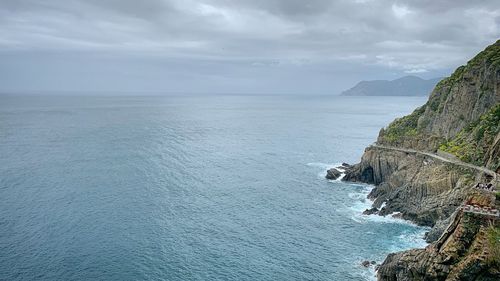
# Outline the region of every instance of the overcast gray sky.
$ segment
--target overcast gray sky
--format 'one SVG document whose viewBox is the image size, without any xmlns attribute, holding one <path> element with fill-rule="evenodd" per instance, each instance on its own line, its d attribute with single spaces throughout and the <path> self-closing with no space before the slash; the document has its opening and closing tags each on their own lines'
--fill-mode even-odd
<svg viewBox="0 0 500 281">
<path fill-rule="evenodd" d="M 336 94 L 361 80 L 393 79 L 412 73 L 425 78 L 444 76 L 500 37 L 500 2 L 496 0 L 487 1 L 457 0 L 442 1 L 436 0 L 397 1 L 381 0 L 179 0 L 0 0 L 0 91 L 68 91 L 187 92 L 258 93 L 309 93 Z"/>
</svg>

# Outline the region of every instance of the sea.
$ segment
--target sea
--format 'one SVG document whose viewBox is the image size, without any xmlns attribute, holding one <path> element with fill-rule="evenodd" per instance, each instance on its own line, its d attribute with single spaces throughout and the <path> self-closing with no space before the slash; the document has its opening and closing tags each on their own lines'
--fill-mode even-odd
<svg viewBox="0 0 500 281">
<path fill-rule="evenodd" d="M 366 268 L 360 264 L 365 260 L 382 262 L 388 253 L 427 245 L 422 237 L 427 229 L 399 219 L 361 213 L 372 204 L 366 197 L 373 186 L 325 179 L 326 170 L 343 162 L 357 163 L 366 147 L 375 141 L 379 130 L 395 118 L 407 114 L 425 102 L 426 97 L 346 97 L 330 95 L 233 95 L 229 94 L 103 95 L 90 93 L 75 95 L 49 94 L 28 95 L 0 94 L 0 280 L 321 280 L 375 280 L 374 266 Z"/>
</svg>

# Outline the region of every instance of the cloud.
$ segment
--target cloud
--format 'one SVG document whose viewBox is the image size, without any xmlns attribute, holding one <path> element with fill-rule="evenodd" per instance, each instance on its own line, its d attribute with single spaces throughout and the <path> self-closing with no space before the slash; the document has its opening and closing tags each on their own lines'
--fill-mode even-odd
<svg viewBox="0 0 500 281">
<path fill-rule="evenodd" d="M 64 55 L 68 67 L 77 67 L 78 57 L 107 57 L 129 65 L 149 63 L 145 71 L 159 71 L 151 62 L 159 62 L 171 69 L 181 69 L 185 75 L 200 78 L 208 74 L 199 72 L 207 65 L 220 69 L 217 81 L 227 81 L 233 78 L 239 81 L 254 81 L 277 88 L 288 89 L 277 81 L 268 81 L 269 77 L 291 77 L 299 82 L 316 75 L 320 77 L 329 71 L 336 74 L 319 83 L 325 90 L 351 81 L 407 73 L 423 73 L 440 76 L 466 61 L 473 55 L 500 37 L 500 7 L 496 0 L 476 1 L 454 0 L 436 1 L 342 0 L 338 1 L 316 0 L 244 0 L 236 1 L 214 0 L 153 0 L 147 1 L 117 0 L 0 0 L 0 59 L 8 57 L 12 67 L 22 75 L 22 66 L 30 65 L 24 58 L 33 55 L 43 56 L 47 53 Z M 263 77 L 254 71 L 268 68 L 274 73 Z M 296 70 L 299 68 L 322 72 L 308 73 Z M 206 89 L 220 89 L 222 84 L 214 84 Z M 364 77 L 366 69 L 378 69 Z M 0 71 L 8 72 L 5 65 L 0 67 Z M 350 73 L 342 74 L 341 69 L 349 69 Z M 96 67 L 88 60 L 88 69 Z M 159 85 L 164 86 L 161 81 L 151 81 Z M 3 81 L 14 87 L 13 82 Z M 294 77 L 291 73 L 304 76 Z"/>
<path fill-rule="evenodd" d="M 405 73 L 412 74 L 424 73 L 428 72 L 428 70 L 420 68 L 421 69 L 409 69 L 404 71 Z"/>
<path fill-rule="evenodd" d="M 392 6 L 392 10 L 394 14 L 397 18 L 403 18 L 412 13 L 407 6 L 401 6 L 395 3 Z"/>
</svg>

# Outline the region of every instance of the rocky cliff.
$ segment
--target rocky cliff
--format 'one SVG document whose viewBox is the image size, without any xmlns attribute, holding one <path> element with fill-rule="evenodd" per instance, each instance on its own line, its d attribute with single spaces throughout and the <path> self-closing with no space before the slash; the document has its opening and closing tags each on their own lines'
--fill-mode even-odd
<svg viewBox="0 0 500 281">
<path fill-rule="evenodd" d="M 468 213 L 458 210 L 452 217 L 445 231 L 438 240 L 424 249 L 417 249 L 391 254 L 386 259 L 379 269 L 378 274 L 378 279 L 395 281 L 428 280 L 500 280 L 500 224 L 492 217 L 472 213 Z M 494 205 L 495 199 L 478 191 L 470 196 L 472 203 L 484 205 Z"/>
<path fill-rule="evenodd" d="M 427 238 L 432 244 L 427 248 L 398 253 L 388 256 L 378 272 L 378 280 L 493 280 L 491 276 L 498 278 L 499 266 L 498 261 L 490 262 L 492 253 L 500 253 L 498 220 L 480 218 L 456 210 L 466 199 L 470 202 L 478 201 L 485 206 L 495 206 L 496 199 L 492 192 L 489 196 L 480 195 L 473 187 L 476 183 L 491 183 L 498 185 L 497 176 L 493 171 L 500 172 L 500 40 L 480 53 L 465 65 L 460 67 L 449 77 L 441 80 L 432 92 L 427 103 L 409 115 L 395 120 L 388 127 L 381 130 L 375 145 L 367 148 L 360 162 L 349 169 L 343 180 L 370 183 L 376 186 L 368 196 L 374 200 L 375 213 L 387 215 L 400 211 L 402 217 L 421 225 L 434 226 Z"/>
<path fill-rule="evenodd" d="M 381 130 L 377 142 L 382 144 L 435 151 L 443 144 L 451 142 L 461 134 L 471 135 L 466 132 L 472 130 L 483 119 L 487 118 L 488 114 L 495 115 L 495 107 L 500 103 L 500 40 L 488 47 L 471 60 L 464 66 L 459 67 L 451 76 L 440 81 L 432 92 L 427 103 L 409 115 L 394 121 L 385 129 Z M 478 143 L 483 142 L 486 147 L 493 147 L 492 143 L 498 134 L 498 120 L 493 116 L 491 123 L 483 124 L 484 128 L 474 135 Z"/>
</svg>

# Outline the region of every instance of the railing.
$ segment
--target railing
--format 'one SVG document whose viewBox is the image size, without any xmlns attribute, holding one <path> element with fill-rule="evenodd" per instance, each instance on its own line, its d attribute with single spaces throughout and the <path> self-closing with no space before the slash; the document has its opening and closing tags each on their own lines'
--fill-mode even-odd
<svg viewBox="0 0 500 281">
<path fill-rule="evenodd" d="M 494 208 L 475 205 L 474 205 L 465 204 L 460 207 L 464 212 L 490 216 L 499 217 L 500 217 L 500 210 Z"/>
</svg>

